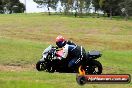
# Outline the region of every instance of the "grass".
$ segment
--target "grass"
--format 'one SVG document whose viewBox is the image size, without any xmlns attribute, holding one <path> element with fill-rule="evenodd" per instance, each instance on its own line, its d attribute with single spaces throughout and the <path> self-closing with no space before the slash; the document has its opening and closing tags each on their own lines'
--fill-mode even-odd
<svg viewBox="0 0 132 88">
<path fill-rule="evenodd" d="M 104 69 L 102 74 L 132 74 L 132 47 L 132 22 L 130 19 L 129 21 L 119 20 L 115 18 L 112 20 L 105 18 L 94 18 L 90 17 L 86 18 L 78 18 L 53 15 L 49 16 L 42 14 L 14 14 L 10 15 L 0 15 L 0 87 L 3 88 L 31 88 L 29 87 L 36 88 L 58 88 L 56 87 L 63 88 L 67 88 L 72 86 L 73 88 L 82 87 L 78 85 L 75 80 L 75 74 L 66 74 L 60 73 L 62 74 L 54 73 L 56 74 L 51 74 L 44 72 L 37 72 L 34 66 L 37 61 L 41 58 L 41 54 L 46 47 L 50 44 L 54 45 L 56 36 L 60 34 L 69 39 L 80 45 L 84 46 L 87 51 L 92 50 L 98 50 L 102 52 L 103 56 L 98 59 L 103 65 Z M 89 85 L 82 86 L 85 88 L 107 88 L 105 87 L 112 88 L 132 88 L 132 83 L 129 84 L 121 85 L 103 85 L 99 84 Z"/>
<path fill-rule="evenodd" d="M 41 55 L 40 51 L 41 53 L 42 51 L 46 46 L 46 42 L 45 44 L 43 44 L 40 42 L 34 42 L 23 40 L 19 40 L 9 39 L 1 38 L 0 41 L 1 47 L 0 45 L 1 50 L 0 57 L 1 55 L 0 59 L 1 57 L 1 61 L 0 63 L 3 64 L 12 65 L 10 64 L 14 65 L 12 64 L 17 65 L 27 64 L 31 63 L 30 64 L 34 62 L 31 62 L 35 60 L 40 57 L 38 55 L 42 56 Z"/>
<path fill-rule="evenodd" d="M 82 88 L 82 86 L 81 86 L 76 83 L 76 78 L 75 80 L 76 75 L 74 74 L 69 74 L 59 73 L 61 74 L 55 73 L 53 74 L 41 72 L 29 71 L 31 72 L 13 72 L 5 73 L 7 72 L 0 73 L 0 82 L 1 88 L 9 88 L 7 87 L 14 88 L 39 88 L 37 87 L 42 88 L 59 88 L 63 87 L 64 88 L 68 88 L 72 86 L 72 88 Z M 127 88 L 131 88 L 132 86 L 131 84 L 106 84 L 100 85 L 102 84 L 90 84 L 88 85 L 84 85 L 83 88 L 105 88 L 107 86 L 109 88 L 125 88 L 123 87 Z"/>
</svg>

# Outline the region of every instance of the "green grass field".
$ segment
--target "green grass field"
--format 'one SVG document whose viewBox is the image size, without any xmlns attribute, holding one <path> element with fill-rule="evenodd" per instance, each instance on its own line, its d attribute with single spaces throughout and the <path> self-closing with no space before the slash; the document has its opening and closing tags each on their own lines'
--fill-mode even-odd
<svg viewBox="0 0 132 88">
<path fill-rule="evenodd" d="M 35 68 L 35 63 L 41 58 L 41 54 L 46 47 L 50 44 L 55 45 L 55 39 L 58 35 L 62 35 L 68 39 L 74 41 L 76 44 L 81 45 L 88 51 L 91 50 L 98 50 L 102 52 L 103 56 L 98 59 L 103 65 L 103 74 L 132 74 L 132 20 L 126 21 L 121 19 L 113 18 L 113 20 L 109 20 L 108 18 L 94 18 L 90 17 L 82 18 L 78 18 L 52 15 L 50 16 L 43 14 L 14 14 L 10 15 L 0 15 L 0 88 L 72 88 L 82 88 L 82 86 L 79 86 L 76 82 L 76 74 L 52 73 L 38 72 Z M 83 88 L 127 88 L 132 88 L 132 83 L 128 84 L 94 84 L 84 85 Z"/>
</svg>

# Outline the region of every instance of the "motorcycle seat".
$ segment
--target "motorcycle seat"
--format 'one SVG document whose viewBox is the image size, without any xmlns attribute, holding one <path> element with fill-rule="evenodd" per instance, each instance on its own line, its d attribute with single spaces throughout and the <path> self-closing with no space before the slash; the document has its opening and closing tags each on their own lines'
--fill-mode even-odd
<svg viewBox="0 0 132 88">
<path fill-rule="evenodd" d="M 87 53 L 91 56 L 99 56 L 100 54 L 100 52 L 98 51 L 90 51 Z"/>
<path fill-rule="evenodd" d="M 85 55 L 87 55 L 87 59 L 91 60 L 92 59 L 96 59 L 100 57 L 101 57 L 101 53 L 98 51 L 90 51 Z"/>
</svg>

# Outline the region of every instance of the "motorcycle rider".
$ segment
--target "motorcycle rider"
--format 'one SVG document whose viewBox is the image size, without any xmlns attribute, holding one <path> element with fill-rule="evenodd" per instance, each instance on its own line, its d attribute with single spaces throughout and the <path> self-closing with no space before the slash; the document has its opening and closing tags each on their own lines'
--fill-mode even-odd
<svg viewBox="0 0 132 88">
<path fill-rule="evenodd" d="M 76 65 L 77 64 L 83 59 L 85 59 L 86 55 L 85 49 L 81 46 L 76 45 L 76 44 L 71 41 L 64 40 L 66 39 L 62 36 L 60 34 L 56 39 L 56 44 L 58 47 L 59 48 L 63 48 L 63 54 L 61 58 L 62 59 L 68 59 L 69 60 L 68 65 L 69 68 L 74 68 Z"/>
</svg>

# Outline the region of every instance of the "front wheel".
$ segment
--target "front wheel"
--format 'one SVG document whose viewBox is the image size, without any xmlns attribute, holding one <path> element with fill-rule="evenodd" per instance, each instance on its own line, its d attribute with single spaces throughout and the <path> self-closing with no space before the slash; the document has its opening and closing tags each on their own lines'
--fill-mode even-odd
<svg viewBox="0 0 132 88">
<path fill-rule="evenodd" d="M 36 64 L 36 69 L 39 71 L 44 71 L 46 69 L 45 64 L 43 61 L 38 61 Z"/>
<path fill-rule="evenodd" d="M 85 69 L 86 74 L 101 74 L 102 72 L 102 68 L 103 70 L 102 65 L 99 61 L 95 60 L 92 60 L 90 61 L 86 64 Z"/>
</svg>

